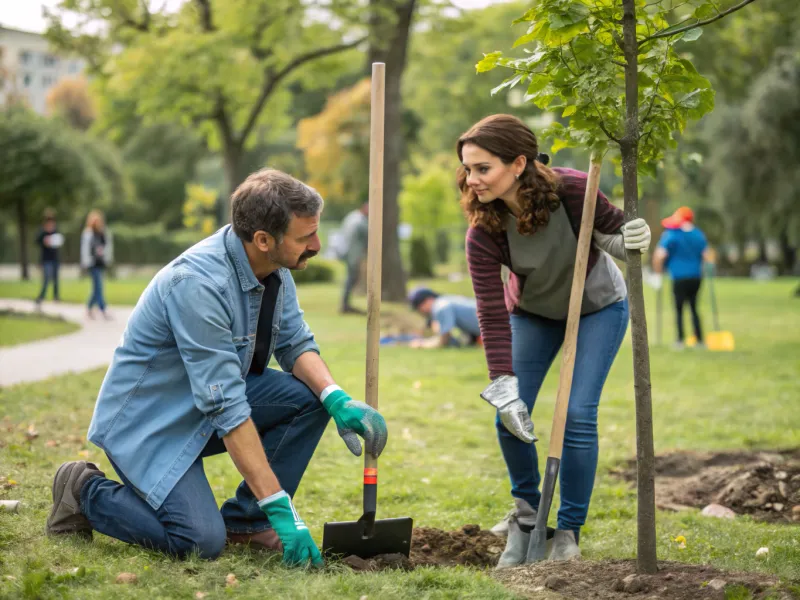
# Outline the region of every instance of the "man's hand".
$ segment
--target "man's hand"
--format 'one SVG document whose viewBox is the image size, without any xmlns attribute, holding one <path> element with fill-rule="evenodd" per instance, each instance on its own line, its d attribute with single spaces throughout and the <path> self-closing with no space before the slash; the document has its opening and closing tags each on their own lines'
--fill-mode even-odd
<svg viewBox="0 0 800 600">
<path fill-rule="evenodd" d="M 640 250 L 641 253 L 645 253 L 649 248 L 651 240 L 651 230 L 643 218 L 637 218 L 630 221 L 623 226 L 622 231 L 625 248 L 628 250 Z"/>
<path fill-rule="evenodd" d="M 387 442 L 388 433 L 385 421 L 378 411 L 362 402 L 354 401 L 347 393 L 340 389 L 335 389 L 324 399 L 323 405 L 335 422 L 339 433 L 350 451 L 357 456 L 362 455 L 362 446 L 356 434 L 364 438 L 367 451 L 376 459 L 382 452 Z"/>
<path fill-rule="evenodd" d="M 494 380 L 481 394 L 482 398 L 497 409 L 501 421 L 508 431 L 521 440 L 528 444 L 539 440 L 534 433 L 534 427 L 527 406 L 519 397 L 517 376 L 501 375 Z"/>
<path fill-rule="evenodd" d="M 306 566 L 310 559 L 312 566 L 320 566 L 324 563 L 320 553 L 307 527 L 298 514 L 292 503 L 291 499 L 285 491 L 281 491 L 259 502 L 259 506 L 269 519 L 270 523 L 281 541 L 283 548 L 283 562 L 290 566 Z"/>
</svg>

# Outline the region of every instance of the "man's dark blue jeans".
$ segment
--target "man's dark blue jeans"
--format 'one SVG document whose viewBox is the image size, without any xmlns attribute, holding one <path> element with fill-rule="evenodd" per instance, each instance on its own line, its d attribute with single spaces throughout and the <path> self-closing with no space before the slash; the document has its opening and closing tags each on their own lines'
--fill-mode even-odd
<svg viewBox="0 0 800 600">
<path fill-rule="evenodd" d="M 239 485 L 234 498 L 228 499 L 219 510 L 203 468 L 203 457 L 227 452 L 223 441 L 216 436 L 209 441 L 204 451 L 174 487 L 157 511 L 147 504 L 109 457 L 122 483 L 99 477 L 91 478 L 81 491 L 81 510 L 96 531 L 117 539 L 181 557 L 197 552 L 203 558 L 215 559 L 223 550 L 226 540 L 226 531 L 236 533 L 257 533 L 271 526 L 245 482 Z M 283 489 L 292 497 L 295 493 L 303 475 L 329 420 L 329 415 L 319 400 L 307 386 L 290 374 L 266 368 L 262 375 L 251 375 L 246 378 L 248 402 L 252 408 L 251 417 L 259 433 L 270 464 Z"/>
</svg>

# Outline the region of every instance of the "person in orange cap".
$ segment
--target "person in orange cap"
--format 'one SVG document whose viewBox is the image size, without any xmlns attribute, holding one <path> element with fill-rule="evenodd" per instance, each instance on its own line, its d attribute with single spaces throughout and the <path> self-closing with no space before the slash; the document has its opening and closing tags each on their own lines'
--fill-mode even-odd
<svg viewBox="0 0 800 600">
<path fill-rule="evenodd" d="M 702 281 L 704 261 L 711 263 L 710 250 L 705 236 L 701 230 L 694 225 L 694 213 L 688 206 L 679 207 L 670 217 L 661 220 L 665 230 L 654 253 L 653 266 L 658 275 L 656 287 L 660 287 L 662 271 L 666 268 L 673 282 L 673 293 L 676 311 L 677 333 L 676 349 L 684 349 L 683 306 L 688 302 L 691 312 L 694 331 L 698 347 L 704 347 L 701 324 L 697 308 L 697 300 Z"/>
</svg>

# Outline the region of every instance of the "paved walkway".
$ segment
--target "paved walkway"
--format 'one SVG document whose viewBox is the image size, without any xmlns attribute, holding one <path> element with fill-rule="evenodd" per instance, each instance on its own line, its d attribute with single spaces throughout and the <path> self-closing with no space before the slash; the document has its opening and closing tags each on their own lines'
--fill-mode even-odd
<svg viewBox="0 0 800 600">
<path fill-rule="evenodd" d="M 109 307 L 113 320 L 107 321 L 100 316 L 95 320 L 87 318 L 85 305 L 43 302 L 42 313 L 50 315 L 58 315 L 81 326 L 80 330 L 70 334 L 0 349 L 0 387 L 42 380 L 54 376 L 85 371 L 105 366 L 110 363 L 113 352 L 120 340 L 133 307 Z M 31 300 L 0 299 L 0 309 L 34 313 L 35 305 Z"/>
</svg>

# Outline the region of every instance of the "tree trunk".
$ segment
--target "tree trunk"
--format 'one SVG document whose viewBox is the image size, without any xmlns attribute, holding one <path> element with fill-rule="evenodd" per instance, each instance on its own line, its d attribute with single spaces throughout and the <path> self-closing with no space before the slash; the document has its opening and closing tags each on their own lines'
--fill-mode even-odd
<svg viewBox="0 0 800 600">
<path fill-rule="evenodd" d="M 30 279 L 29 270 L 28 243 L 28 226 L 26 217 L 25 204 L 24 199 L 17 200 L 17 208 L 19 240 L 19 256 L 21 272 L 21 278 L 26 281 Z"/>
<path fill-rule="evenodd" d="M 790 242 L 788 232 L 788 227 L 785 226 L 780 232 L 779 239 L 783 261 L 783 275 L 788 275 L 790 276 L 795 274 L 795 265 L 797 254 L 797 250 Z"/>
<path fill-rule="evenodd" d="M 416 0 L 407 0 L 394 6 L 395 19 L 391 33 L 386 37 L 380 35 L 383 29 L 379 23 L 373 23 L 375 27 L 373 32 L 379 40 L 389 39 L 389 43 L 384 47 L 378 46 L 373 42 L 369 52 L 367 68 L 371 73 L 371 63 L 375 61 L 386 63 L 386 83 L 384 171 L 384 188 L 382 286 L 382 296 L 385 301 L 401 302 L 405 300 L 406 292 L 406 277 L 401 258 L 398 233 L 399 215 L 400 167 L 405 157 L 405 148 L 402 130 L 402 108 L 401 85 L 402 77 L 406 64 L 406 58 L 411 26 L 416 5 Z M 380 0 L 373 0 L 373 6 L 380 4 Z"/>
<path fill-rule="evenodd" d="M 232 143 L 225 145 L 223 151 L 224 171 L 227 190 L 223 195 L 221 205 L 219 208 L 220 226 L 225 223 L 229 223 L 231 218 L 230 199 L 233 193 L 246 177 L 242 172 L 243 168 L 243 152 L 241 148 Z"/>
<path fill-rule="evenodd" d="M 626 257 L 632 334 L 637 442 L 637 489 L 638 511 L 637 567 L 639 572 L 652 574 L 657 572 L 654 481 L 655 477 L 651 387 L 648 339 L 642 280 L 641 253 L 637 251 L 628 251 Z M 621 141 L 624 196 L 624 209 L 626 222 L 638 217 L 638 183 L 637 174 L 639 129 L 638 122 L 638 49 L 636 34 L 635 0 L 623 0 L 623 42 L 625 58 L 626 106 L 626 125 L 625 136 Z"/>
</svg>

